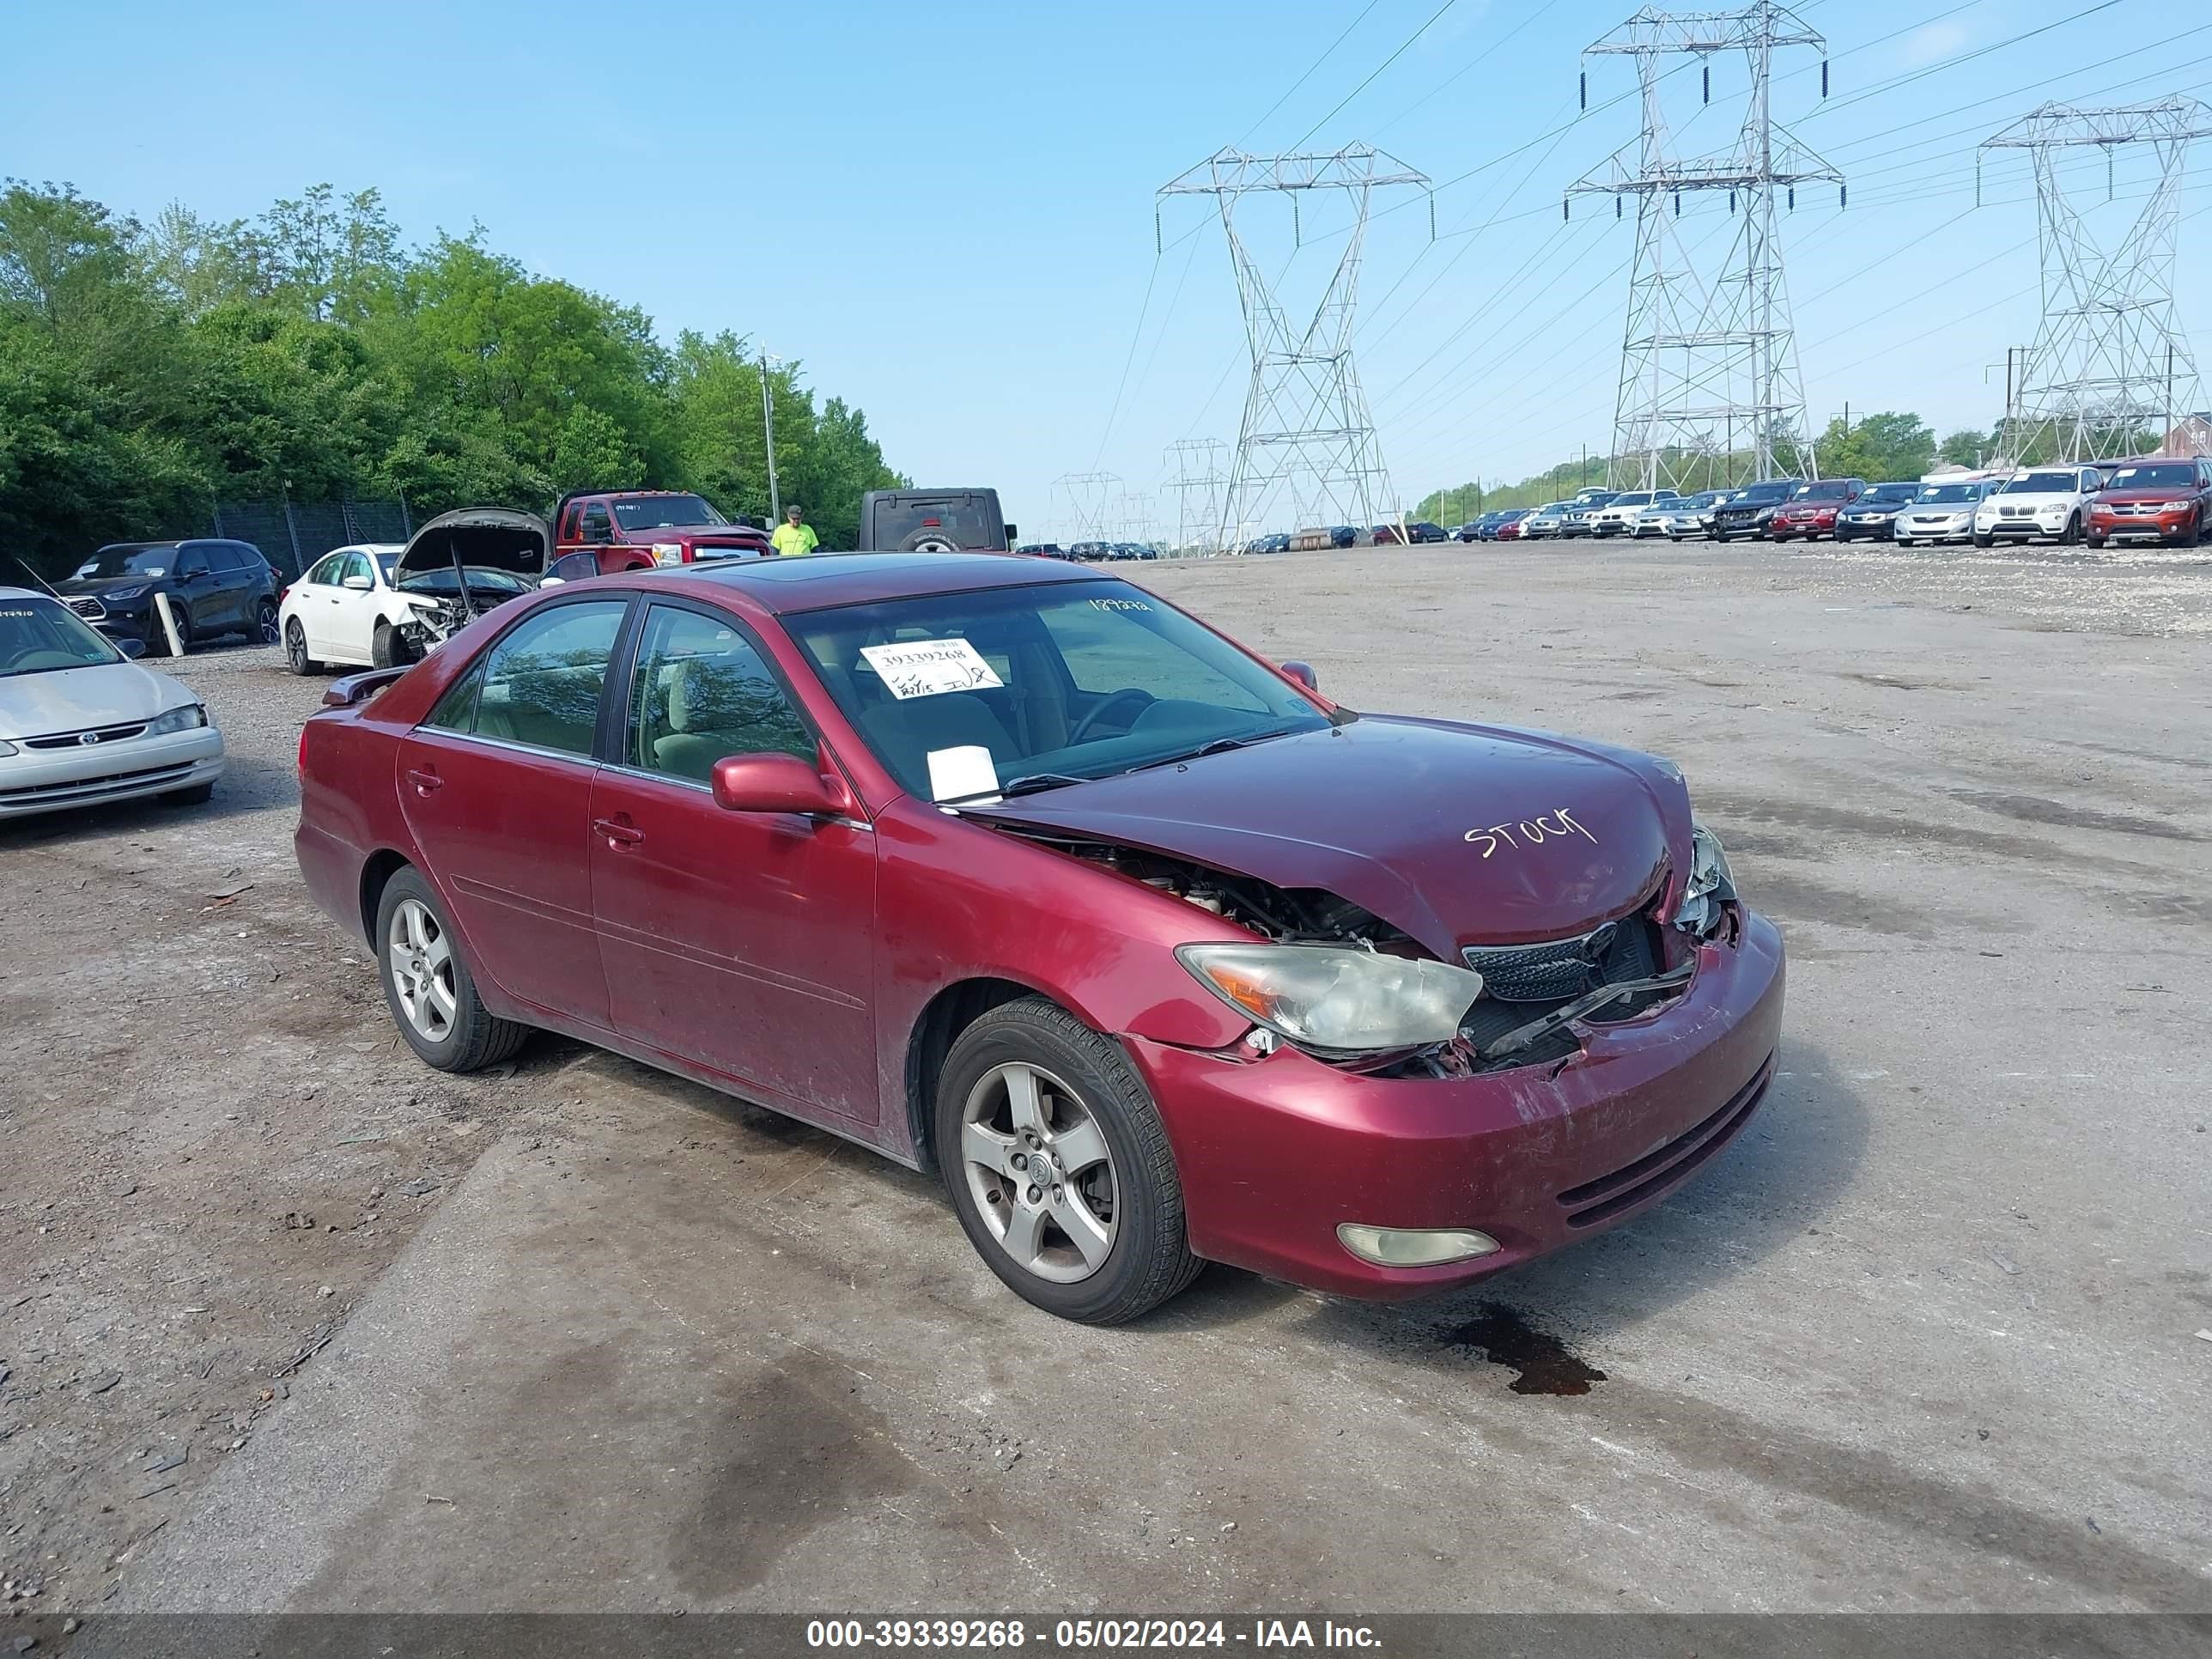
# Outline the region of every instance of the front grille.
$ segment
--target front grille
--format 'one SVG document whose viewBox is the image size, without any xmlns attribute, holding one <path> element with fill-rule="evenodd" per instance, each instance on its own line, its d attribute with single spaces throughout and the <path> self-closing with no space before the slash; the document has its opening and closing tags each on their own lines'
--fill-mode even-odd
<svg viewBox="0 0 2212 1659">
<path fill-rule="evenodd" d="M 145 731 L 145 722 L 113 726 L 18 740 L 21 746 L 38 750 L 70 749 L 136 738 Z"/>
<path fill-rule="evenodd" d="M 105 605 L 96 598 L 80 597 L 69 599 L 65 602 L 69 609 L 82 618 L 96 621 L 104 618 L 107 613 Z"/>
<path fill-rule="evenodd" d="M 1637 913 L 1571 939 L 1523 945 L 1463 947 L 1462 960 L 1484 976 L 1485 988 L 1462 1020 L 1461 1037 L 1479 1050 L 1594 989 L 1660 974 L 1665 963 L 1662 930 L 1644 915 Z M 1544 1064 L 1574 1054 L 1581 1045 L 1571 1029 L 1563 1027 L 1510 1055 L 1506 1063 L 1516 1066 Z M 1590 1012 L 1589 1021 L 1601 1024 L 1630 1019 L 1682 989 L 1678 986 L 1630 995 Z"/>
<path fill-rule="evenodd" d="M 1773 1075 L 1774 1055 L 1768 1055 L 1748 1082 L 1706 1119 L 1644 1156 L 1605 1176 L 1556 1194 L 1556 1201 L 1567 1211 L 1566 1225 L 1578 1229 L 1595 1225 L 1635 1207 L 1683 1180 L 1728 1144 L 1741 1128 L 1762 1099 Z"/>
<path fill-rule="evenodd" d="M 196 763 L 188 762 L 145 770 L 75 779 L 39 786 L 0 789 L 0 805 L 15 805 L 34 801 L 61 800 L 98 794 L 121 788 L 143 787 L 152 787 L 168 781 L 181 783 L 189 779 Z"/>
<path fill-rule="evenodd" d="M 1462 956 L 1468 966 L 1483 975 L 1486 995 L 1508 1003 L 1559 1002 L 1624 980 L 1647 977 L 1659 970 L 1659 954 L 1653 924 L 1640 915 L 1608 922 L 1580 936 L 1535 944 L 1464 947 Z"/>
</svg>

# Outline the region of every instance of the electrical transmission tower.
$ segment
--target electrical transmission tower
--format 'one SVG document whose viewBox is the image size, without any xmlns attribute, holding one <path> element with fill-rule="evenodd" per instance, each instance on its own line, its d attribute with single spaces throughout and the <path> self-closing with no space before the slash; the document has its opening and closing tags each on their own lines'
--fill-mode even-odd
<svg viewBox="0 0 2212 1659">
<path fill-rule="evenodd" d="M 1108 520 L 1114 506 L 1114 496 L 1124 482 L 1119 475 L 1109 472 L 1066 473 L 1053 482 L 1052 491 L 1055 509 L 1063 495 L 1068 503 L 1069 542 L 1107 539 Z"/>
<path fill-rule="evenodd" d="M 1218 550 L 1225 480 L 1221 469 L 1224 445 L 1218 439 L 1181 439 L 1169 445 L 1165 458 L 1173 472 L 1167 486 L 1176 491 L 1177 501 L 1177 549 L 1182 550 L 1200 545 L 1210 550 Z"/>
<path fill-rule="evenodd" d="M 1221 498 L 1215 537 L 1221 546 L 1238 544 L 1286 495 L 1297 526 L 1342 522 L 1366 525 L 1392 502 L 1389 479 L 1351 354 L 1352 327 L 1364 238 L 1374 191 L 1403 186 L 1431 189 L 1426 176 L 1370 146 L 1355 145 L 1336 152 L 1257 156 L 1224 149 L 1164 186 L 1158 196 L 1208 195 L 1215 198 L 1236 272 L 1251 361 L 1250 377 L 1235 457 Z M 1237 212 L 1247 197 L 1281 193 L 1291 205 L 1294 238 L 1302 243 L 1299 197 L 1310 191 L 1341 191 L 1353 211 L 1342 253 L 1310 319 L 1296 324 L 1257 260 Z"/>
<path fill-rule="evenodd" d="M 1618 489 L 1702 488 L 1734 481 L 1735 457 L 1747 445 L 1755 478 L 1812 469 L 1812 446 L 1804 441 L 1805 406 L 1776 225 L 1778 190 L 1793 207 L 1796 185 L 1816 181 L 1843 186 L 1842 175 L 1797 142 L 1772 116 L 1771 58 L 1782 47 L 1826 48 L 1822 37 L 1785 7 L 1765 0 L 1736 11 L 1668 14 L 1645 9 L 1585 50 L 1585 56 L 1633 56 L 1642 93 L 1643 136 L 1571 187 L 1568 194 L 1604 194 L 1636 200 L 1637 234 L 1608 482 Z M 1747 109 L 1735 146 L 1720 154 L 1691 160 L 1670 156 L 1660 93 L 1663 58 L 1698 57 L 1705 98 L 1710 103 L 1713 56 L 1741 51 L 1750 67 Z M 1693 259 L 1680 233 L 1684 197 L 1723 191 L 1741 223 L 1719 264 Z"/>
<path fill-rule="evenodd" d="M 2016 459 L 2085 460 L 2137 452 L 2154 430 L 2162 442 L 2178 410 L 2192 410 L 2199 392 L 2195 364 L 2175 313 L 2173 279 L 2184 165 L 2191 141 L 2212 133 L 2212 109 L 2195 99 L 2176 96 L 2149 105 L 2096 109 L 2045 105 L 1983 143 L 1980 151 L 2024 149 L 2032 159 L 2039 194 L 2042 319 L 2005 423 L 2004 450 Z M 2116 151 L 2128 145 L 2148 145 L 2158 169 L 2158 182 L 2118 246 L 2106 252 L 2094 238 L 2059 173 L 2065 153 L 2092 146 L 2106 155 L 2107 200 L 2114 194 Z"/>
</svg>

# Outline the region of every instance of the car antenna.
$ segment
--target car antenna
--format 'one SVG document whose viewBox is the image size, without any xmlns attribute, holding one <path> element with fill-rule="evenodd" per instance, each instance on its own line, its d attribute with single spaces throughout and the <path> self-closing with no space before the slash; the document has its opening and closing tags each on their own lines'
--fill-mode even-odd
<svg viewBox="0 0 2212 1659">
<path fill-rule="evenodd" d="M 456 574 L 459 594 L 466 618 L 473 621 L 477 616 L 465 578 L 465 570 L 462 563 L 457 539 L 449 528 L 448 534 L 448 545 L 453 566 Z"/>
<path fill-rule="evenodd" d="M 42 575 L 19 556 L 14 556 L 15 562 L 52 596 L 58 600 L 63 598 Z"/>
</svg>

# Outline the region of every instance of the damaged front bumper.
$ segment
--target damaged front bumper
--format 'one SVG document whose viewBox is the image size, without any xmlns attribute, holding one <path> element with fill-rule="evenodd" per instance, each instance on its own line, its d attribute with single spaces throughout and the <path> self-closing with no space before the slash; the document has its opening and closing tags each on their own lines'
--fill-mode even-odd
<svg viewBox="0 0 2212 1659">
<path fill-rule="evenodd" d="M 1205 1053 L 1125 1036 L 1164 1118 L 1182 1176 L 1191 1248 L 1201 1255 L 1330 1292 L 1395 1300 L 1446 1289 L 1517 1265 L 1632 1216 L 1675 1189 L 1739 1133 L 1765 1093 L 1779 1040 L 1784 979 L 1782 940 L 1770 921 L 1745 910 L 1734 941 L 1701 944 L 1688 988 L 1644 1014 L 1615 1024 L 1576 1024 L 1577 1050 L 1559 1060 L 1457 1078 L 1378 1077 L 1340 1069 L 1284 1044 L 1262 1056 L 1246 1047 Z M 1495 1252 L 1434 1267 L 1383 1267 L 1354 1254 L 1338 1236 L 1342 1224 L 1367 1228 L 1476 1231 L 1498 1243 Z"/>
</svg>

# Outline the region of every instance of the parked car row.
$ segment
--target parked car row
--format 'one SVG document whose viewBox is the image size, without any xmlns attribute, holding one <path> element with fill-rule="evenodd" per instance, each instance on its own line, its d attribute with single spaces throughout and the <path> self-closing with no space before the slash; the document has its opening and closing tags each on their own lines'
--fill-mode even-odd
<svg viewBox="0 0 2212 1659">
<path fill-rule="evenodd" d="M 1950 469 L 1921 479 L 1870 483 L 1861 478 L 1773 479 L 1685 496 L 1670 490 L 1633 492 L 1586 491 L 1565 501 L 1487 513 L 1450 532 L 1464 542 L 1625 537 L 1693 540 L 1885 540 L 1904 544 L 1971 541 L 1978 547 L 2033 540 L 2102 547 L 2113 541 L 2146 541 L 2192 547 L 2212 535 L 2212 459 L 2153 457 L 1973 472 Z"/>
<path fill-rule="evenodd" d="M 1086 562 L 1158 560 L 1158 550 L 1150 544 L 1123 542 L 1084 541 L 1074 543 L 1064 549 L 1056 544 L 1030 544 L 1018 547 L 1015 551 L 1025 555 Z"/>
</svg>

